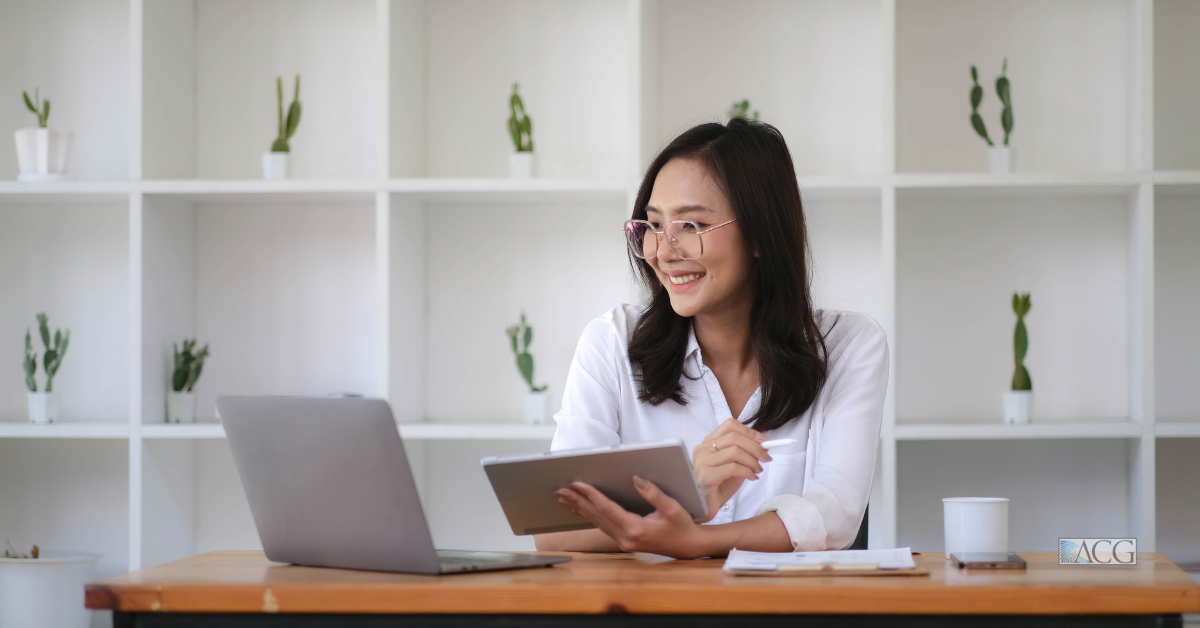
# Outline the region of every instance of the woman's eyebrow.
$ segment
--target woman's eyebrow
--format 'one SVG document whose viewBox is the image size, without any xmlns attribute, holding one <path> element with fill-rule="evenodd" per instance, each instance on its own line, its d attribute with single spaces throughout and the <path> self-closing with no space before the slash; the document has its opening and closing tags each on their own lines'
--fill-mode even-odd
<svg viewBox="0 0 1200 628">
<path fill-rule="evenodd" d="M 676 214 L 681 214 L 701 212 L 706 212 L 710 213 L 716 211 L 706 206 L 700 205 L 689 205 L 681 207 L 674 212 Z M 647 213 L 653 212 L 656 213 L 663 213 L 658 209 L 648 205 L 646 208 Z"/>
</svg>

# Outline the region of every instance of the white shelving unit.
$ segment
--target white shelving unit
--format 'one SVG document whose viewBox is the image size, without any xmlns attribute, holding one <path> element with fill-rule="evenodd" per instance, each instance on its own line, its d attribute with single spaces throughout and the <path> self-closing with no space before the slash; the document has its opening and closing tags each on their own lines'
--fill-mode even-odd
<svg viewBox="0 0 1200 628">
<path fill-rule="evenodd" d="M 1200 436 L 1200 341 L 1192 314 L 1200 304 L 1195 238 L 1200 234 L 1200 150 L 1192 114 L 1200 105 L 1198 10 L 1186 0 L 751 0 L 325 0 L 242 2 L 234 0 L 60 0 L 54 3 L 1 0 L 0 48 L 16 71 L 0 75 L 0 92 L 38 87 L 55 101 L 52 123 L 76 132 L 71 181 L 40 186 L 0 181 L 0 297 L 0 331 L 9 353 L 39 310 L 72 331 L 72 348 L 55 386 L 63 392 L 65 424 L 43 427 L 22 424 L 24 395 L 15 357 L 0 369 L 0 499 L 37 493 L 56 508 L 3 509 L 0 533 L 106 552 L 101 572 L 123 571 L 214 548 L 257 543 L 219 424 L 161 425 L 171 343 L 191 336 L 212 344 L 214 354 L 197 389 L 201 416 L 211 417 L 217 393 L 319 394 L 357 392 L 391 399 L 441 545 L 514 546 L 476 464 L 481 455 L 545 449 L 553 429 L 519 424 L 521 389 L 501 330 L 524 309 L 537 330 L 538 375 L 559 395 L 576 341 L 587 321 L 617 303 L 636 299 L 616 226 L 625 218 L 643 166 L 668 137 L 745 97 L 789 139 L 808 213 L 819 303 L 873 314 L 889 333 L 893 368 L 870 511 L 870 544 L 939 547 L 940 496 L 966 490 L 1012 494 L 1015 546 L 1044 549 L 1052 536 L 1132 534 L 1144 551 L 1162 547 L 1184 563 L 1200 561 L 1200 534 L 1184 532 L 1196 480 L 1164 479 L 1155 449 L 1167 438 L 1180 461 Z M 978 64 L 987 93 L 982 113 L 995 134 L 999 115 L 988 83 L 1007 54 L 1014 95 L 1015 174 L 986 175 L 983 145 L 967 125 L 968 64 Z M 1011 291 L 1032 291 L 1030 368 L 1038 391 L 1033 425 L 1003 426 L 999 398 L 1010 375 Z M 304 119 L 293 143 L 293 180 L 260 181 L 257 163 L 274 127 L 274 76 L 303 75 Z M 77 475 L 108 468 L 100 495 L 127 511 L 121 521 L 48 527 L 42 516 L 91 517 L 59 481 L 34 477 L 47 456 Z M 504 103 L 517 80 L 534 124 L 540 176 L 527 182 L 505 179 Z M 1076 503 L 1006 483 L 1016 461 L 1050 456 L 1023 472 L 1045 472 L 1046 490 L 1093 492 L 1123 485 L 1120 497 Z M 63 41 L 53 20 L 87 24 L 84 41 Z M 0 109 L 5 129 L 26 126 L 28 113 Z M 124 468 L 110 464 L 112 440 L 128 443 Z M 16 177 L 13 152 L 0 150 L 0 176 Z M 19 51 L 17 41 L 60 42 Z"/>
</svg>

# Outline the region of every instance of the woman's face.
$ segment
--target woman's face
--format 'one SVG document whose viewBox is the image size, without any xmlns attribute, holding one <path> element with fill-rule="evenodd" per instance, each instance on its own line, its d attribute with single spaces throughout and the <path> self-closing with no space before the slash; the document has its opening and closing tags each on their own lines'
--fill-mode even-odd
<svg viewBox="0 0 1200 628">
<path fill-rule="evenodd" d="M 735 311 L 744 307 L 753 300 L 754 284 L 752 278 L 753 256 L 745 247 L 737 221 L 702 235 L 703 253 L 698 259 L 686 260 L 679 258 L 667 243 L 665 234 L 661 237 L 655 258 L 647 260 L 668 292 L 674 311 L 681 316 L 689 317 L 717 314 L 726 310 Z M 701 232 L 736 218 L 728 198 L 701 162 L 693 159 L 676 158 L 664 165 L 657 175 L 647 207 L 647 220 L 660 229 L 669 221 L 696 221 Z"/>
</svg>

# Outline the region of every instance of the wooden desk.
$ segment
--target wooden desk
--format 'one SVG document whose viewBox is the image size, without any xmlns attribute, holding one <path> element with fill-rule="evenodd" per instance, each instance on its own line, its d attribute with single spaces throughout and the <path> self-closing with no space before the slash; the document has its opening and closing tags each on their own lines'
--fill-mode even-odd
<svg viewBox="0 0 1200 628">
<path fill-rule="evenodd" d="M 1105 566 L 1059 565 L 1054 552 L 1022 552 L 1028 571 L 964 572 L 948 564 L 941 553 L 924 553 L 933 573 L 928 577 L 823 577 L 763 578 L 728 576 L 721 570 L 722 560 L 666 561 L 622 554 L 572 554 L 574 562 L 549 568 L 442 576 L 420 576 L 287 566 L 267 561 L 261 552 L 215 552 L 89 584 L 85 593 L 88 608 L 114 610 L 114 628 L 168 626 L 329 626 L 350 624 L 376 626 L 556 626 L 568 623 L 590 626 L 703 627 L 733 625 L 751 628 L 797 625 L 795 615 L 807 615 L 803 625 L 973 626 L 1008 625 L 1021 614 L 1021 625 L 1180 626 L 1180 613 L 1200 613 L 1200 586 L 1161 554 L 1139 552 L 1137 565 Z"/>
</svg>

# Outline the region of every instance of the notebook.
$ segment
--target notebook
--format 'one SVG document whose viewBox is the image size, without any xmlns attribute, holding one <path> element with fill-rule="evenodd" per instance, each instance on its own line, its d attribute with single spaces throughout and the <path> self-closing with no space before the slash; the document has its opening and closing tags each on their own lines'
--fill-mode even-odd
<svg viewBox="0 0 1200 628">
<path fill-rule="evenodd" d="M 844 575 L 929 575 L 930 571 L 922 555 L 907 547 L 881 550 L 853 550 L 783 553 L 750 552 L 734 549 L 729 553 L 723 568 L 726 572 L 736 575 L 763 576 Z"/>
</svg>

